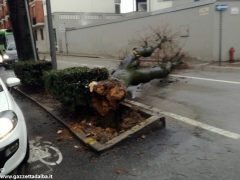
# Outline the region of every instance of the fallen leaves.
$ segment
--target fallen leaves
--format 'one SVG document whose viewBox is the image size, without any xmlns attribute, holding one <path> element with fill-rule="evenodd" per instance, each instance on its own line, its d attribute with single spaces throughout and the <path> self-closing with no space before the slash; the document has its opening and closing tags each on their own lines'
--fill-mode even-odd
<svg viewBox="0 0 240 180">
<path fill-rule="evenodd" d="M 74 139 L 73 138 L 69 131 L 65 129 L 59 129 L 57 132 L 58 138 L 57 136 L 57 141 L 70 140 Z"/>
<path fill-rule="evenodd" d="M 128 174 L 128 171 L 126 169 L 122 168 L 117 168 L 113 171 L 117 174 L 120 175 Z"/>
</svg>

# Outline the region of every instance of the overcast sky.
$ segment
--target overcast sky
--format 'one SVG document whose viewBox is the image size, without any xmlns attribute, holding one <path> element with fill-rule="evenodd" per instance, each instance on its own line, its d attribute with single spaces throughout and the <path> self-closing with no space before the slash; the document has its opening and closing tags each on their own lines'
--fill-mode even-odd
<svg viewBox="0 0 240 180">
<path fill-rule="evenodd" d="M 121 13 L 123 13 L 132 12 L 133 11 L 134 3 L 133 5 L 134 1 L 135 0 L 121 0 Z"/>
</svg>

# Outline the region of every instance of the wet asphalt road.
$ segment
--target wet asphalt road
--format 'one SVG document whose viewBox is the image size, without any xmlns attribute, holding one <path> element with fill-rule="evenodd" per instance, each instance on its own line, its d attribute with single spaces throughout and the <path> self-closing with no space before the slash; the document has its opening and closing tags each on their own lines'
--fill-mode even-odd
<svg viewBox="0 0 240 180">
<path fill-rule="evenodd" d="M 89 149 L 87 149 L 77 140 L 68 136 L 62 139 L 57 133 L 58 130 L 65 130 L 59 123 L 30 101 L 14 93 L 14 97 L 23 111 L 26 119 L 30 141 L 35 140 L 41 136 L 40 146 L 44 145 L 44 141 L 48 141 L 61 152 L 63 158 L 60 164 L 51 166 L 38 160 L 27 164 L 23 174 L 52 174 L 54 178 L 59 180 L 72 179 L 95 180 L 136 179 L 143 180 L 147 179 L 158 180 L 166 180 L 171 179 L 176 180 L 192 180 L 213 179 L 224 180 L 228 179 L 235 180 L 239 179 L 240 158 L 238 158 L 240 154 L 239 142 L 195 128 L 175 122 L 169 121 L 166 129 L 156 129 L 144 134 L 146 138 L 133 137 L 129 139 L 110 150 L 100 155 L 95 153 Z M 42 159 L 46 162 L 54 162 L 58 160 L 58 156 L 55 150 L 49 157 Z M 31 153 L 36 155 L 36 150 Z M 74 146 L 78 146 L 77 150 Z"/>
<path fill-rule="evenodd" d="M 156 128 L 143 133 L 147 138 L 141 138 L 141 135 L 132 137 L 106 152 L 101 154 L 97 154 L 83 145 L 75 138 L 65 134 L 64 128 L 54 119 L 41 109 L 31 102 L 18 94 L 14 94 L 14 97 L 23 111 L 26 119 L 29 133 L 29 141 L 35 142 L 35 146 L 44 148 L 48 145 L 49 152 L 42 155 L 42 159 L 37 159 L 39 150 L 35 148 L 32 152 L 30 163 L 26 164 L 22 172 L 25 174 L 52 174 L 54 179 L 68 179 L 99 180 L 131 179 L 144 180 L 148 179 L 155 180 L 227 180 L 239 180 L 240 157 L 240 145 L 239 141 L 216 134 L 178 121 L 171 118 L 167 118 L 167 129 Z M 224 83 L 215 83 L 183 78 L 172 78 L 173 83 L 160 83 L 156 80 L 144 85 L 137 99 L 147 104 L 185 116 L 236 133 L 240 133 L 239 122 L 239 98 L 240 86 L 235 86 Z M 237 72 L 217 72 L 188 71 L 180 73 L 189 76 L 197 76 L 207 78 L 215 78 L 234 81 L 238 80 L 240 76 Z M 64 130 L 64 136 L 57 134 L 58 130 Z M 56 163 L 62 154 L 62 159 L 58 164 Z"/>
</svg>

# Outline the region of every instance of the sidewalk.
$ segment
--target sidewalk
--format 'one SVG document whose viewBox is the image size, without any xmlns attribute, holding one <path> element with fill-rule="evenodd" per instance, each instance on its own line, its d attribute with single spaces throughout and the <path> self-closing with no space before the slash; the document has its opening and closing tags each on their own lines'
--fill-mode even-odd
<svg viewBox="0 0 240 180">
<path fill-rule="evenodd" d="M 119 59 L 112 57 L 107 57 L 95 55 L 83 54 L 74 54 L 70 53 L 72 54 L 60 53 L 56 53 L 58 59 L 59 56 L 60 58 L 67 57 L 73 57 L 78 58 L 76 57 L 83 58 L 94 58 L 98 59 L 96 58 L 103 59 L 116 61 L 120 61 Z M 48 53 L 41 53 L 40 51 L 39 55 L 40 59 L 50 59 L 50 54 Z"/>
<path fill-rule="evenodd" d="M 204 63 L 190 66 L 193 68 L 193 69 L 205 71 L 209 71 L 226 72 L 240 72 L 240 63 L 239 61 L 232 63 L 227 62 L 225 61 L 226 62 L 221 62 L 221 64 L 218 63 L 220 62 L 214 62 Z"/>
<path fill-rule="evenodd" d="M 116 68 L 118 64 L 122 61 L 115 58 L 106 57 L 94 56 L 95 55 L 73 54 L 69 55 L 63 54 L 57 54 L 57 59 L 59 67 L 59 69 L 61 69 L 69 67 L 81 66 L 98 67 L 105 67 L 111 70 Z M 221 65 L 220 66 L 218 61 L 214 62 L 208 62 L 190 58 L 186 58 L 185 62 L 187 63 L 190 69 L 192 69 L 206 71 L 228 72 L 236 71 L 240 71 L 240 61 L 237 61 L 233 63 L 226 62 L 226 61 L 221 63 Z M 49 60 L 51 59 L 49 54 L 44 53 L 40 53 L 39 55 L 40 59 L 44 59 Z"/>
<path fill-rule="evenodd" d="M 89 68 L 100 67 L 100 68 L 104 67 L 110 70 L 116 69 L 121 60 L 119 60 L 112 58 L 97 57 L 91 56 L 78 56 L 70 55 L 72 56 L 60 55 L 58 53 L 57 58 L 58 69 L 63 69 L 71 67 L 86 66 L 91 67 Z M 39 54 L 40 59 L 51 60 L 51 59 L 49 54 Z"/>
</svg>

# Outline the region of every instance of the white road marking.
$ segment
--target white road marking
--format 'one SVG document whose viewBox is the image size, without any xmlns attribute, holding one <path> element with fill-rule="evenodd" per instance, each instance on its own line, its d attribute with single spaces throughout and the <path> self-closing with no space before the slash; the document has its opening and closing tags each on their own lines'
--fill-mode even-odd
<svg viewBox="0 0 240 180">
<path fill-rule="evenodd" d="M 174 113 L 162 111 L 160 109 L 143 104 L 135 101 L 127 100 L 125 101 L 130 102 L 131 102 L 136 105 L 142 108 L 147 109 L 152 109 L 155 113 L 164 115 L 170 117 L 174 119 L 182 122 L 186 124 L 201 128 L 202 129 L 209 131 L 213 133 L 215 133 L 225 137 L 237 140 L 240 139 L 240 134 L 239 134 L 222 129 L 206 124 L 193 119 L 191 119 L 187 117 L 182 116 Z"/>
<path fill-rule="evenodd" d="M 45 164 L 46 165 L 54 166 L 59 164 L 62 162 L 63 158 L 61 151 L 58 148 L 54 147 L 52 143 L 48 141 L 41 141 L 42 137 L 39 136 L 34 139 L 29 141 L 30 147 L 30 156 L 28 162 L 29 163 L 33 163 L 39 161 Z"/>
<path fill-rule="evenodd" d="M 201 80 L 215 82 L 225 83 L 232 84 L 240 85 L 240 82 L 238 81 L 230 81 L 217 79 L 203 78 L 199 77 L 189 76 L 179 75 L 173 74 L 169 76 L 174 77 L 185 78 L 192 79 Z"/>
<path fill-rule="evenodd" d="M 193 66 L 205 66 L 210 64 L 208 63 L 204 63 L 195 65 Z"/>
<path fill-rule="evenodd" d="M 177 120 L 193 126 L 198 127 L 211 132 L 227 137 L 235 140 L 240 139 L 240 134 L 235 133 L 218 128 L 201 122 L 185 117 L 172 113 L 168 112 L 161 112 L 161 114 L 162 114 L 169 117 L 173 118 Z"/>
</svg>

